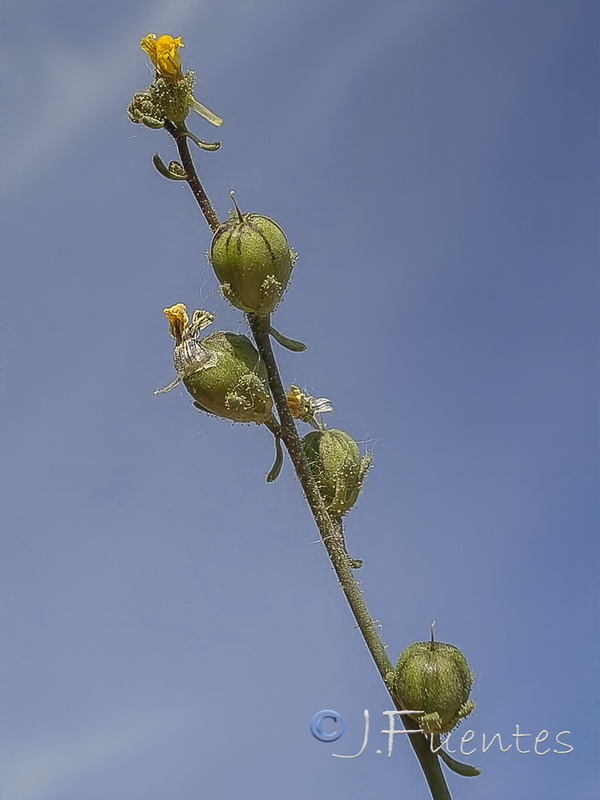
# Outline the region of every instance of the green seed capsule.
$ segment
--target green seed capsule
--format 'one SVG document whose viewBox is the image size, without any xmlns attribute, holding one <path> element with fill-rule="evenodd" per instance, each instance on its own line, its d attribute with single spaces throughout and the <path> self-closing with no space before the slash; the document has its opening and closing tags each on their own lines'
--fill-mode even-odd
<svg viewBox="0 0 600 800">
<path fill-rule="evenodd" d="M 388 682 L 400 703 L 405 709 L 424 712 L 412 716 L 419 724 L 422 730 L 428 734 L 438 734 L 451 731 L 461 720 L 473 711 L 475 704 L 469 697 L 474 677 L 462 652 L 451 644 L 435 642 L 432 634 L 432 641 L 414 643 L 403 651 L 395 669 L 388 677 Z"/>
<path fill-rule="evenodd" d="M 253 213 L 241 214 L 236 204 L 236 209 L 227 221 L 219 225 L 213 237 L 209 257 L 225 298 L 239 309 L 248 313 L 267 314 L 273 311 L 281 299 L 289 281 L 294 261 L 293 254 L 280 227 L 268 217 Z"/>
<path fill-rule="evenodd" d="M 266 368 L 253 344 L 246 336 L 229 332 L 216 332 L 202 339 L 201 344 L 205 351 L 214 354 L 214 363 L 182 376 L 183 383 L 196 402 L 198 408 L 212 414 L 239 422 L 263 423 L 272 419 L 272 399 L 268 388 Z"/>
<path fill-rule="evenodd" d="M 332 429 L 311 432 L 302 439 L 302 446 L 327 509 L 334 517 L 341 517 L 356 503 L 367 471 L 371 462 L 371 455 L 367 454 L 362 458 L 357 444 L 353 438 L 341 430 Z"/>
</svg>

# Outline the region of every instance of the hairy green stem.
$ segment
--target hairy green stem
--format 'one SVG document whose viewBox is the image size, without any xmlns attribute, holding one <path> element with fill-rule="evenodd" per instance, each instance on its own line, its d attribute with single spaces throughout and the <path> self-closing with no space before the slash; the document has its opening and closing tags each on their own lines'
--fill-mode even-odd
<svg viewBox="0 0 600 800">
<path fill-rule="evenodd" d="M 179 153 L 182 165 L 185 171 L 186 180 L 210 228 L 214 232 L 219 224 L 217 215 L 198 177 L 193 160 L 190 153 L 188 143 L 188 133 L 184 127 L 178 127 L 168 120 L 165 122 L 165 128 L 174 139 Z"/>
<path fill-rule="evenodd" d="M 265 364 L 270 388 L 280 419 L 280 426 L 277 431 L 289 454 L 322 540 L 340 584 L 365 642 L 395 707 L 402 709 L 390 692 L 385 678 L 393 667 L 353 572 L 352 561 L 347 553 L 341 528 L 329 515 L 303 451 L 295 423 L 291 415 L 275 357 L 272 348 L 270 315 L 246 314 L 258 350 Z M 175 140 L 190 188 L 211 230 L 215 231 L 220 222 L 197 175 L 184 132 L 168 121 L 165 127 Z M 437 755 L 431 752 L 428 739 L 419 732 L 408 736 L 425 776 L 433 800 L 452 800 Z M 420 730 L 417 722 L 403 715 L 402 722 L 407 730 Z"/>
<path fill-rule="evenodd" d="M 294 421 L 291 415 L 270 340 L 270 321 L 268 316 L 248 314 L 247 318 L 258 349 L 265 364 L 272 394 L 279 414 L 281 438 L 289 454 L 314 517 L 322 539 L 367 645 L 384 676 L 392 667 L 357 583 L 354 579 L 349 557 L 346 551 L 342 535 L 329 516 L 303 451 Z"/>
<path fill-rule="evenodd" d="M 288 406 L 286 396 L 273 352 L 269 335 L 270 318 L 248 313 L 247 318 L 259 352 L 265 363 L 270 387 L 280 418 L 281 425 L 280 432 L 281 438 L 290 456 L 318 529 L 339 581 L 369 651 L 389 693 L 385 675 L 393 668 L 374 621 L 371 616 L 351 566 L 351 560 L 347 553 L 341 529 L 329 516 L 301 446 L 296 427 Z M 452 800 L 436 754 L 432 753 L 427 738 L 419 733 L 408 736 L 428 783 L 433 800 Z M 405 716 L 401 716 L 405 729 L 419 731 L 418 723 Z M 402 709 L 390 692 L 391 698 L 396 708 Z"/>
</svg>

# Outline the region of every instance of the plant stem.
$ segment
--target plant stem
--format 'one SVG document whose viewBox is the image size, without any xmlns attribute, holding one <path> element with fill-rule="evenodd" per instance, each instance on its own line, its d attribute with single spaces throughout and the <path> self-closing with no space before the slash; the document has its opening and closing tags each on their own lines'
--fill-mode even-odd
<svg viewBox="0 0 600 800">
<path fill-rule="evenodd" d="M 280 424 L 279 434 L 288 452 L 314 518 L 323 543 L 364 640 L 395 707 L 401 711 L 401 706 L 391 694 L 386 682 L 386 675 L 393 667 L 353 572 L 350 558 L 346 550 L 341 528 L 330 518 L 303 451 L 294 420 L 291 415 L 270 339 L 270 315 L 246 314 L 257 348 L 266 366 L 270 389 L 279 414 Z M 219 223 L 216 213 L 197 175 L 187 142 L 187 138 L 173 123 L 167 122 L 165 127 L 175 140 L 190 188 L 210 228 L 214 232 Z M 407 736 L 418 759 L 429 787 L 433 800 L 452 800 L 437 755 L 431 752 L 428 739 L 420 733 Z M 400 719 L 407 730 L 420 730 L 417 722 L 404 715 Z"/>
<path fill-rule="evenodd" d="M 366 643 L 382 676 L 391 670 L 392 666 L 364 600 L 357 581 L 355 580 L 341 532 L 332 521 L 324 505 L 322 498 L 303 451 L 294 421 L 291 415 L 273 351 L 269 334 L 270 324 L 269 317 L 253 314 L 247 314 L 248 321 L 259 352 L 265 364 L 271 390 L 278 412 L 281 426 L 280 431 L 281 438 L 289 454 L 329 556 Z"/>
<path fill-rule="evenodd" d="M 395 706 L 400 711 L 400 706 L 390 692 L 386 682 L 386 675 L 393 667 L 356 580 L 340 529 L 329 516 L 301 446 L 297 430 L 289 409 L 269 336 L 270 321 L 268 317 L 248 313 L 248 321 L 259 352 L 265 363 L 270 387 L 279 415 L 281 424 L 280 435 L 292 461 L 318 529 L 339 581 L 365 642 Z M 437 755 L 431 752 L 427 738 L 419 733 L 408 736 L 428 783 L 433 800 L 452 800 Z M 419 731 L 418 723 L 403 715 L 401 719 L 406 729 Z"/>
<path fill-rule="evenodd" d="M 219 224 L 217 215 L 198 177 L 189 149 L 185 128 L 178 127 L 168 120 L 165 122 L 165 127 L 168 132 L 175 140 L 183 167 L 187 176 L 186 180 L 210 228 L 214 233 Z"/>
<path fill-rule="evenodd" d="M 270 322 L 269 317 L 256 314 L 247 314 L 248 322 L 259 352 L 266 366 L 270 389 L 279 414 L 281 439 L 288 452 L 322 538 L 326 549 L 366 643 L 383 677 L 393 668 L 391 664 L 353 573 L 341 533 L 330 518 L 303 450 L 295 423 L 289 408 L 269 335 Z"/>
</svg>

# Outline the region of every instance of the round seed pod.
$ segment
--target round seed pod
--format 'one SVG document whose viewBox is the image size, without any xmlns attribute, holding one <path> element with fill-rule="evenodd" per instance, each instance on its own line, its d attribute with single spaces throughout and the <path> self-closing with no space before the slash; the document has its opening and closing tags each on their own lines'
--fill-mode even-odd
<svg viewBox="0 0 600 800">
<path fill-rule="evenodd" d="M 469 697 L 474 677 L 462 652 L 452 644 L 440 643 L 432 640 L 428 642 L 416 642 L 405 649 L 401 655 L 390 681 L 394 692 L 404 709 L 424 712 L 413 716 L 424 732 L 430 734 L 444 733 L 451 730 L 474 709 L 475 704 Z"/>
<path fill-rule="evenodd" d="M 248 422 L 263 423 L 272 419 L 272 398 L 269 390 L 265 365 L 248 337 L 230 332 L 216 332 L 200 340 L 204 349 L 216 355 L 213 363 L 183 376 L 183 382 L 198 408 L 212 414 L 238 422 Z"/>
<path fill-rule="evenodd" d="M 213 237 L 209 257 L 225 298 L 237 308 L 247 313 L 267 314 L 273 311 L 281 299 L 289 281 L 294 259 L 282 229 L 271 218 L 253 213 L 242 214 L 237 207 L 227 221 L 219 225 Z"/>
<path fill-rule="evenodd" d="M 340 430 L 332 429 L 310 432 L 301 441 L 303 449 L 327 509 L 334 517 L 342 517 L 356 503 L 367 471 L 371 462 L 371 455 L 367 454 L 362 458 L 356 441 L 348 434 Z"/>
</svg>

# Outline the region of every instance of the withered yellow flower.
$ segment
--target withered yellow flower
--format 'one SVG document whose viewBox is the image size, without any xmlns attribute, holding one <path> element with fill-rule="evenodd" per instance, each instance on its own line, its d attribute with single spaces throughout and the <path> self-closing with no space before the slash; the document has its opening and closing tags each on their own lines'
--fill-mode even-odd
<svg viewBox="0 0 600 800">
<path fill-rule="evenodd" d="M 291 413 L 293 417 L 309 424 L 317 430 L 324 430 L 325 426 L 321 420 L 320 414 L 333 411 L 333 407 L 329 399 L 325 398 L 314 398 L 302 391 L 296 385 L 292 385 L 286 396 Z"/>
<path fill-rule="evenodd" d="M 184 337 L 184 333 L 188 327 L 189 323 L 189 319 L 186 306 L 182 303 L 179 303 L 163 310 L 164 315 L 166 316 L 169 322 L 171 335 L 176 341 L 179 345 Z"/>
<path fill-rule="evenodd" d="M 183 77 L 181 69 L 181 60 L 178 51 L 179 48 L 184 46 L 181 37 L 174 38 L 169 35 L 163 35 L 157 38 L 155 34 L 151 33 L 142 39 L 140 43 L 141 48 L 149 55 L 158 73 L 163 77 L 169 80 L 173 83 L 177 83 Z"/>
<path fill-rule="evenodd" d="M 173 361 L 177 376 L 169 385 L 161 389 L 156 390 L 153 394 L 161 394 L 169 391 L 179 384 L 183 379 L 196 371 L 214 366 L 216 362 L 216 356 L 207 349 L 196 336 L 200 331 L 214 322 L 215 316 L 207 311 L 195 310 L 190 323 L 185 303 L 178 303 L 168 308 L 164 308 L 163 312 L 169 322 L 171 336 L 175 339 L 176 344 L 173 356 Z"/>
</svg>

